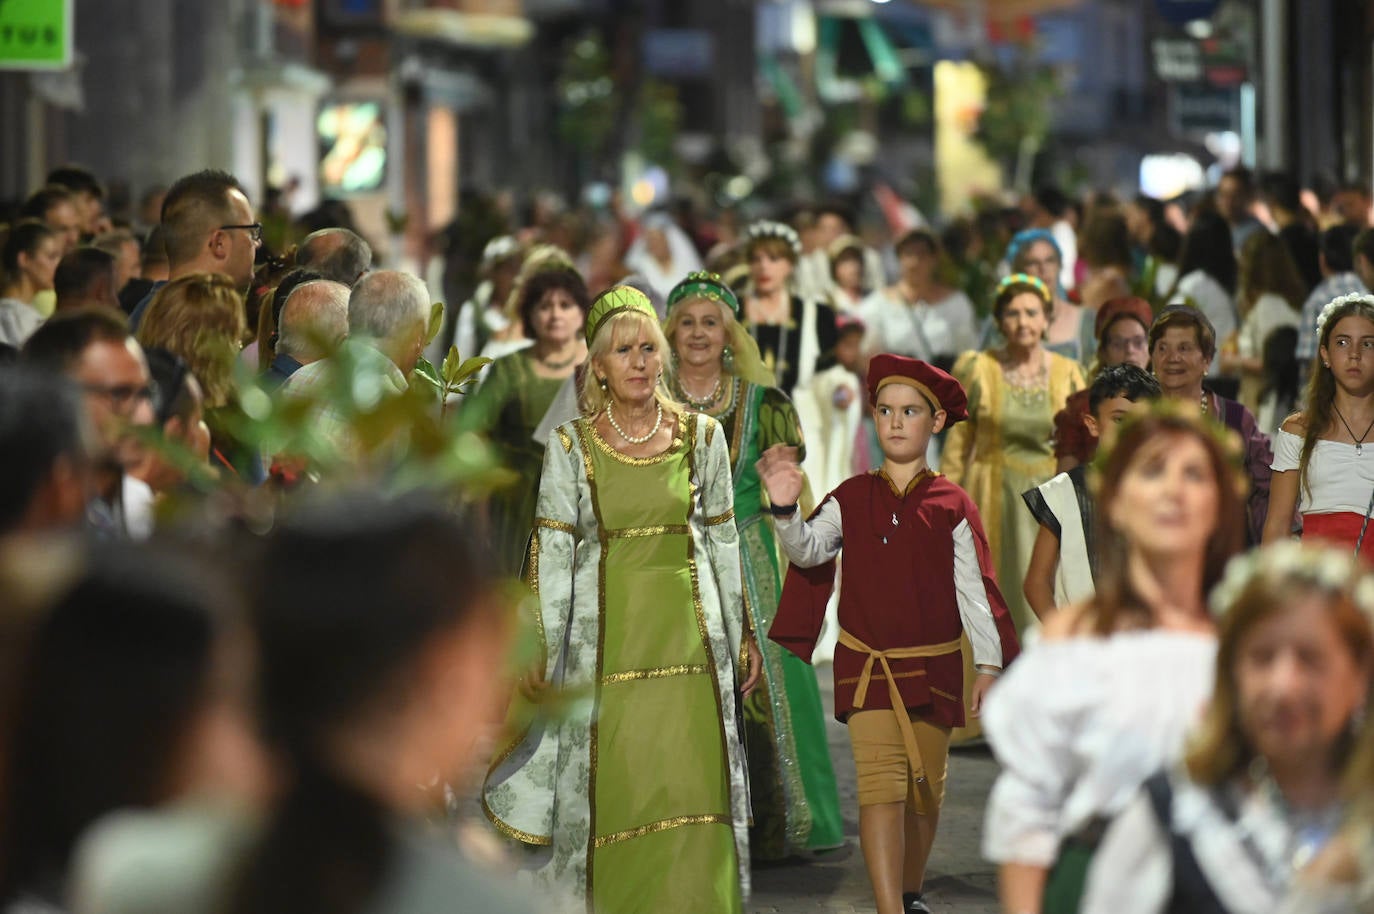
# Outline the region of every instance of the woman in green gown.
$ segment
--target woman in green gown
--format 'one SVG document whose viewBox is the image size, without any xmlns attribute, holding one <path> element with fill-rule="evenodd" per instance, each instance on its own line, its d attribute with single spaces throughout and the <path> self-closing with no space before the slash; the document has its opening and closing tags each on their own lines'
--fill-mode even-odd
<svg viewBox="0 0 1374 914">
<path fill-rule="evenodd" d="M 753 630 L 767 631 L 773 620 L 781 589 L 781 559 L 763 502 L 763 492 L 755 465 L 763 451 L 778 443 L 797 448 L 800 461 L 804 447 L 799 419 L 787 395 L 772 385 L 772 375 L 763 364 L 754 341 L 738 321 L 739 301 L 714 273 L 693 273 L 670 292 L 665 332 L 672 350 L 671 384 L 675 396 L 694 410 L 716 418 L 725 432 L 733 468 L 735 524 L 739 532 L 744 592 Z M 751 856 L 757 860 L 778 860 L 799 852 L 836 847 L 844 842 L 835 775 L 828 752 L 824 714 L 814 669 L 771 641 L 761 642 L 765 674 L 759 688 L 743 702 L 754 824 L 751 830 Z"/>
<path fill-rule="evenodd" d="M 587 287 L 578 271 L 558 266 L 532 275 L 521 289 L 518 313 L 532 345 L 494 360 L 475 394 L 460 408 L 459 427 L 488 437 L 498 452 L 500 463 L 518 476 L 510 486 L 492 496 L 488 506 L 493 556 L 501 573 L 518 574 L 533 520 L 544 450 L 532 436 L 563 384 L 587 355 L 582 333 L 589 304 Z"/>
<path fill-rule="evenodd" d="M 582 385 L 583 416 L 557 427 L 547 447 L 525 577 L 538 597 L 534 621 L 542 651 L 523 681 L 511 719 L 526 722 L 496 755 L 483 788 L 483 809 L 500 832 L 530 847 L 539 876 L 579 897 L 596 914 L 677 911 L 741 913 L 748 886 L 748 788 L 737 702 L 757 682 L 761 660 L 747 627 L 740 581 L 739 540 L 733 520 L 728 444 L 717 421 L 682 410 L 661 388 L 666 344 L 648 298 L 636 290 L 617 286 L 597 297 L 588 316 L 589 367 Z"/>
</svg>

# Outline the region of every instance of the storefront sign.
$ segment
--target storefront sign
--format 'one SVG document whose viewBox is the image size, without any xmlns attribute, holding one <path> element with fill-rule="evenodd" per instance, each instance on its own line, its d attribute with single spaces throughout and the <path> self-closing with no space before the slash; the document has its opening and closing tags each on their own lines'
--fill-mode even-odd
<svg viewBox="0 0 1374 914">
<path fill-rule="evenodd" d="M 70 66 L 72 58 L 73 8 L 72 0 L 0 0 L 0 69 L 43 70 L 64 69 Z"/>
</svg>

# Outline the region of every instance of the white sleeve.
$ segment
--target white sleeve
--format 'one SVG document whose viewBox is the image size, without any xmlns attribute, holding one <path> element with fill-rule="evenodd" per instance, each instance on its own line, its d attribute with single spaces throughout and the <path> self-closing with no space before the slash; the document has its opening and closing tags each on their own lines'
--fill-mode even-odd
<svg viewBox="0 0 1374 914">
<path fill-rule="evenodd" d="M 1143 788 L 1126 808 L 1111 823 L 1093 857 L 1086 879 L 1079 910 L 1084 914 L 1156 914 L 1166 910 L 1173 883 L 1172 856 L 1168 837 L 1164 832 Z"/>
<path fill-rule="evenodd" d="M 984 583 L 984 576 L 968 521 L 964 518 L 953 531 L 954 553 L 954 576 L 959 613 L 963 627 L 971 642 L 975 664 L 1001 668 L 1003 663 L 1001 642 Z"/>
<path fill-rule="evenodd" d="M 817 566 L 833 559 L 838 555 L 842 545 L 842 524 L 840 507 L 834 499 L 828 497 L 810 520 L 803 519 L 799 508 L 787 517 L 775 516 L 775 533 L 784 553 L 792 564 L 805 568 Z"/>
<path fill-rule="evenodd" d="M 976 312 L 971 301 L 963 291 L 956 291 L 950 298 L 949 306 L 946 312 L 951 324 L 951 336 L 955 354 L 978 348 L 979 338 Z"/>
</svg>

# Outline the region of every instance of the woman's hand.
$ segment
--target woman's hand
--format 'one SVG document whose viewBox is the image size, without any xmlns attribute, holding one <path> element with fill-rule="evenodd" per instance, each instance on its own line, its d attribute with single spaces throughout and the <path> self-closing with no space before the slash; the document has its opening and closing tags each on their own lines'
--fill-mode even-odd
<svg viewBox="0 0 1374 914">
<path fill-rule="evenodd" d="M 799 448 L 792 446 L 777 444 L 765 450 L 755 465 L 771 504 L 778 506 L 796 505 L 803 489 L 804 477 L 799 462 Z"/>
<path fill-rule="evenodd" d="M 749 635 L 747 642 L 748 660 L 748 672 L 747 677 L 741 688 L 742 694 L 748 696 L 757 686 L 761 678 L 762 666 L 762 657 L 761 652 L 754 637 Z"/>
</svg>

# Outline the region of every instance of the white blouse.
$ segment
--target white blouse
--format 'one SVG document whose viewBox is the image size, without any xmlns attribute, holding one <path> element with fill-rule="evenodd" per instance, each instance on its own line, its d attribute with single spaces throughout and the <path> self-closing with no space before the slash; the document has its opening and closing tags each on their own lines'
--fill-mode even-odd
<svg viewBox="0 0 1374 914">
<path fill-rule="evenodd" d="M 1374 491 L 1374 440 L 1367 441 L 1363 453 L 1357 453 L 1354 444 L 1319 439 L 1314 446 L 1304 484 L 1299 487 L 1299 511 L 1303 514 L 1327 514 L 1349 512 L 1364 515 L 1368 509 L 1371 495 Z M 1298 469 L 1303 443 L 1301 436 L 1280 429 L 1274 439 L 1274 459 L 1271 467 L 1274 472 L 1294 471 Z"/>
<path fill-rule="evenodd" d="M 869 295 L 859 307 L 858 314 L 866 326 L 865 351 L 877 353 L 891 353 L 928 361 L 939 355 L 956 355 L 979 346 L 976 314 L 972 303 L 962 291 L 954 291 L 938 303 L 924 303 L 910 304 L 894 296 L 889 289 L 881 289 Z"/>
<path fill-rule="evenodd" d="M 1097 817 L 1114 815 L 1126 807 L 1146 778 L 1180 758 L 1187 733 L 1198 720 L 1213 690 L 1216 641 L 1213 635 L 1160 630 L 1145 630 L 1040 642 L 1026 650 L 990 692 L 982 717 L 984 732 L 1002 768 L 988 801 L 982 850 L 988 860 L 1050 867 L 1056 858 L 1060 842 Z"/>
</svg>

